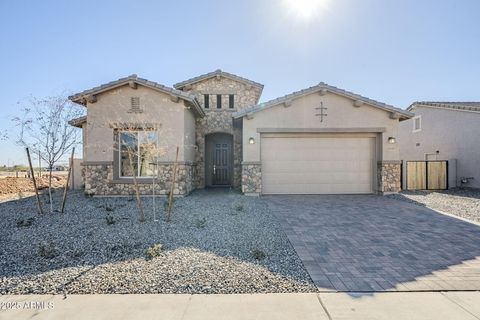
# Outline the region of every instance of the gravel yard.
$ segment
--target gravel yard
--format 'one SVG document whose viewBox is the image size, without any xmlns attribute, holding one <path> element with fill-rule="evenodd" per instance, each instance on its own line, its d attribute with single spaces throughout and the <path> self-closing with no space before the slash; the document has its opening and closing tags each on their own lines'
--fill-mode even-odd
<svg viewBox="0 0 480 320">
<path fill-rule="evenodd" d="M 80 191 L 69 195 L 65 215 L 50 214 L 40 217 L 35 213 L 35 197 L 0 203 L 0 294 L 16 294 L 39 293 L 49 294 L 100 293 L 252 293 L 283 292 L 311 292 L 316 290 L 309 276 L 281 228 L 261 198 L 246 197 L 234 191 L 218 190 L 199 190 L 187 197 L 176 199 L 171 223 L 166 223 L 161 215 L 159 222 L 153 221 L 151 198 L 143 198 L 147 220 L 142 223 L 137 220 L 136 202 L 129 198 L 87 198 Z M 157 257 L 146 259 L 146 249 L 157 243 L 163 246 Z M 163 214 L 163 199 L 157 198 L 157 210 Z M 58 204 L 61 193 L 56 191 L 55 196 Z"/>
<path fill-rule="evenodd" d="M 480 189 L 466 188 L 458 188 L 454 189 L 441 191 L 405 191 L 400 194 L 389 196 L 394 198 L 415 203 L 420 205 L 424 205 L 432 209 L 437 210 L 470 220 L 477 222 L 480 222 Z"/>
</svg>

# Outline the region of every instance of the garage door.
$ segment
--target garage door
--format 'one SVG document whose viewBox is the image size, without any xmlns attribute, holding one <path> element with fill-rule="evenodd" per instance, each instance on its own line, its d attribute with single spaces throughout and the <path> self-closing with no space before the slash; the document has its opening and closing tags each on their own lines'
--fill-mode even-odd
<svg viewBox="0 0 480 320">
<path fill-rule="evenodd" d="M 310 135 L 306 136 L 298 135 L 263 135 L 261 141 L 262 177 L 262 188 L 264 194 L 338 194 L 371 193 L 373 189 L 373 178 L 375 159 L 375 137 L 370 137 Z"/>
</svg>

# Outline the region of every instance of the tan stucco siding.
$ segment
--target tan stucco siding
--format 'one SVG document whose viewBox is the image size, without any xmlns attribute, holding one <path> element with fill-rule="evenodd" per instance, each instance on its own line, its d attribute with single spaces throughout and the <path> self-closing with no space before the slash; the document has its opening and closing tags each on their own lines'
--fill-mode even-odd
<svg viewBox="0 0 480 320">
<path fill-rule="evenodd" d="M 87 136 L 86 134 L 87 130 L 87 126 L 86 122 L 84 123 L 83 123 L 81 128 L 82 132 L 82 147 L 83 145 L 82 152 L 82 159 L 86 159 L 86 149 L 88 145 L 87 140 Z"/>
<path fill-rule="evenodd" d="M 85 161 L 95 162 L 100 161 L 113 161 L 114 153 L 114 127 L 118 124 L 152 124 L 159 132 L 161 156 L 160 161 L 173 161 L 175 157 L 176 146 L 180 146 L 179 159 L 184 162 L 186 154 L 191 158 L 191 151 L 185 152 L 184 143 L 184 131 L 186 120 L 185 113 L 193 112 L 185 108 L 183 100 L 172 101 L 170 95 L 138 85 L 137 89 L 133 89 L 126 85 L 121 87 L 99 94 L 95 103 L 87 103 L 87 126 L 86 130 L 87 142 L 85 146 Z M 131 112 L 131 97 L 139 97 L 142 113 Z"/>
<path fill-rule="evenodd" d="M 379 135 L 380 139 L 377 146 L 377 160 L 399 160 L 398 144 L 388 144 L 388 137 L 396 137 L 398 133 L 398 120 L 390 119 L 390 113 L 367 105 L 354 108 L 352 100 L 331 93 L 321 96 L 315 93 L 293 100 L 290 106 L 286 107 L 282 104 L 253 114 L 253 119 L 244 118 L 243 125 L 243 162 L 260 162 L 261 138 L 257 129 L 262 128 L 289 129 L 344 129 L 348 130 L 355 128 L 376 129 L 380 128 L 386 130 Z M 320 101 L 326 109 L 327 115 L 322 123 L 316 114 L 320 111 L 314 108 L 320 107 Z M 255 144 L 248 144 L 250 136 L 256 140 Z"/>
<path fill-rule="evenodd" d="M 413 119 L 404 121 L 400 124 L 399 131 L 399 146 L 401 159 L 406 161 L 411 160 L 433 160 L 449 160 L 456 159 L 456 167 L 457 185 L 461 187 L 460 179 L 463 177 L 473 177 L 474 179 L 469 182 L 467 186 L 480 188 L 480 145 L 478 140 L 480 135 L 480 113 L 438 108 L 426 107 L 417 106 L 413 111 L 416 116 L 421 116 L 421 130 L 417 132 L 413 132 Z"/>
<path fill-rule="evenodd" d="M 195 141 L 196 139 L 196 131 L 195 118 L 192 112 L 184 112 L 184 132 L 185 130 L 184 139 L 184 160 L 193 162 L 195 161 L 196 147 Z"/>
</svg>

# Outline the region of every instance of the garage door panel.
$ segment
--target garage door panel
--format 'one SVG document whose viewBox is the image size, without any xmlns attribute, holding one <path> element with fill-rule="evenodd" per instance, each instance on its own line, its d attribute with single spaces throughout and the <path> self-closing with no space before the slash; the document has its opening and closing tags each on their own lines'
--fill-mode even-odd
<svg viewBox="0 0 480 320">
<path fill-rule="evenodd" d="M 371 193 L 373 188 L 374 142 L 376 138 L 354 137 L 350 138 L 322 137 L 274 137 L 262 138 L 261 146 L 262 154 L 262 174 L 263 194 L 316 194 L 355 193 Z"/>
<path fill-rule="evenodd" d="M 305 171 L 313 174 L 316 172 L 334 172 L 338 173 L 347 172 L 351 172 L 356 173 L 364 171 L 370 171 L 372 165 L 371 161 L 357 161 L 353 162 L 344 160 L 340 161 L 335 160 L 334 162 L 326 161 L 292 161 L 294 160 L 286 161 L 281 161 L 271 160 L 263 169 L 263 173 L 294 173 L 292 168 L 298 167 L 302 168 L 301 172 Z"/>
<path fill-rule="evenodd" d="M 264 183 L 269 184 L 323 184 L 327 185 L 332 184 L 351 184 L 353 180 L 358 184 L 371 184 L 371 179 L 370 174 L 347 173 L 343 172 L 337 173 L 327 172 L 323 172 L 318 174 L 300 173 L 279 173 L 267 174 L 265 178 L 263 179 Z"/>
</svg>

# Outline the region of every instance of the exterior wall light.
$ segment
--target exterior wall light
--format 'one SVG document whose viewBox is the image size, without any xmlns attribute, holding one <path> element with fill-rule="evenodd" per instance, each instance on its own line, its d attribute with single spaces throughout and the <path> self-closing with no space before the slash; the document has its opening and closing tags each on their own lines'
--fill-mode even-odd
<svg viewBox="0 0 480 320">
<path fill-rule="evenodd" d="M 252 137 L 250 137 L 249 140 L 249 144 L 255 144 L 255 139 Z"/>
<path fill-rule="evenodd" d="M 388 143 L 391 144 L 395 144 L 396 142 L 396 138 L 394 137 L 389 137 L 388 139 Z"/>
</svg>

